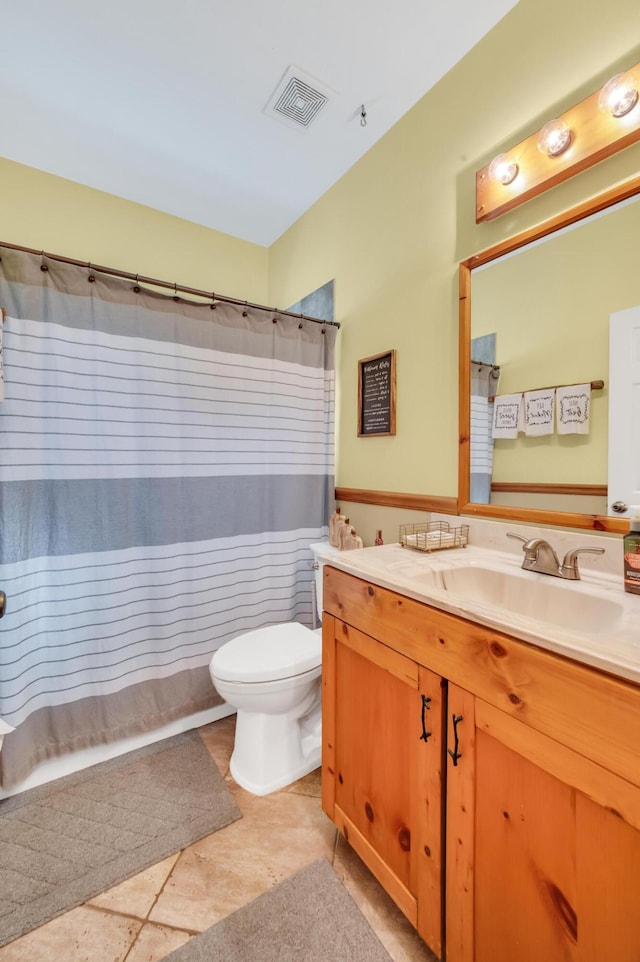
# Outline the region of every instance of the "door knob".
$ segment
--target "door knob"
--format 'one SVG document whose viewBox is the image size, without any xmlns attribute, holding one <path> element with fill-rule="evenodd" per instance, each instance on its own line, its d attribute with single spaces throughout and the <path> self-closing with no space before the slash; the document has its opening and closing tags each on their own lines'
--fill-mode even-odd
<svg viewBox="0 0 640 962">
<path fill-rule="evenodd" d="M 6 609 L 6 595 L 4 591 L 0 591 L 0 618 L 4 616 Z"/>
<path fill-rule="evenodd" d="M 628 509 L 628 505 L 621 501 L 615 501 L 611 506 L 612 510 L 617 513 L 622 514 L 620 513 L 625 513 Z"/>
</svg>

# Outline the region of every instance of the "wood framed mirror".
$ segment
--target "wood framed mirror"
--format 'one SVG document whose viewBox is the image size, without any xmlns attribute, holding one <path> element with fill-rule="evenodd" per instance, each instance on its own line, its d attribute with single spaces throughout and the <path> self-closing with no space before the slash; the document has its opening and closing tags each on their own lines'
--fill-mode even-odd
<svg viewBox="0 0 640 962">
<path fill-rule="evenodd" d="M 459 512 L 465 514 L 602 531 L 627 531 L 628 516 L 611 516 L 608 486 L 609 362 L 609 314 L 640 305 L 640 272 L 637 268 L 636 240 L 640 234 L 640 176 L 461 262 L 459 269 L 460 327 L 459 388 Z M 476 380 L 481 365 L 491 366 L 498 396 L 556 386 L 592 383 L 589 433 L 530 437 L 520 434 L 514 439 L 490 441 L 493 470 L 483 487 L 476 484 L 480 448 L 476 420 L 478 388 L 474 387 L 474 415 L 472 419 L 472 375 Z M 474 482 L 470 471 L 473 446 Z"/>
</svg>

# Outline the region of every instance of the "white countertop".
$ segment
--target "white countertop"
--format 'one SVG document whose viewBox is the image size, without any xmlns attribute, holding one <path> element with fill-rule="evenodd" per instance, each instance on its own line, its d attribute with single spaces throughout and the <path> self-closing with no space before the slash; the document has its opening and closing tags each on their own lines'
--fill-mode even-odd
<svg viewBox="0 0 640 962">
<path fill-rule="evenodd" d="M 319 558 L 331 566 L 439 609 L 503 632 L 540 647 L 640 684 L 640 595 L 625 593 L 621 576 L 583 568 L 579 582 L 521 570 L 522 556 L 473 545 L 425 553 L 396 543 L 328 554 Z M 483 568 L 497 574 L 503 573 L 515 593 L 517 607 L 519 598 L 530 610 L 526 615 L 498 604 L 476 599 L 454 586 L 455 569 L 464 569 L 471 582 L 483 580 Z M 444 586 L 450 571 L 449 590 Z M 511 603 L 507 596 L 503 596 L 505 605 Z"/>
</svg>

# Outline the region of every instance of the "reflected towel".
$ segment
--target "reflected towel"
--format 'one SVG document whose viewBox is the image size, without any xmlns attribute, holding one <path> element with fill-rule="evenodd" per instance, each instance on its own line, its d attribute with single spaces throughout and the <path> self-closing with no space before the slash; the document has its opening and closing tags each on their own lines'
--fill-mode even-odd
<svg viewBox="0 0 640 962">
<path fill-rule="evenodd" d="M 568 434 L 572 433 L 583 434 L 589 434 L 591 384 L 583 384 L 556 388 L 556 420 L 558 434 Z"/>
<path fill-rule="evenodd" d="M 493 415 L 492 438 L 515 439 L 524 428 L 524 420 L 523 397 L 522 393 L 507 395 L 500 395 L 495 398 Z"/>
<path fill-rule="evenodd" d="M 555 388 L 524 392 L 525 423 L 525 435 L 530 436 L 540 436 L 552 434 L 554 430 L 554 410 Z"/>
</svg>

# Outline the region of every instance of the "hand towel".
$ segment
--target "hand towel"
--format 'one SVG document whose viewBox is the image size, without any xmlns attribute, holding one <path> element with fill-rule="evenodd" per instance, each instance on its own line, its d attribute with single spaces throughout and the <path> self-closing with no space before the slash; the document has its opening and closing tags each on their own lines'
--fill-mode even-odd
<svg viewBox="0 0 640 962">
<path fill-rule="evenodd" d="M 407 544 L 427 550 L 440 547 L 455 546 L 456 536 L 455 532 L 439 531 L 431 531 L 429 532 L 420 532 L 416 534 L 408 534 L 405 539 Z"/>
<path fill-rule="evenodd" d="M 3 363 L 2 329 L 3 329 L 4 312 L 0 309 L 0 401 L 4 401 L 4 386 Z"/>
<path fill-rule="evenodd" d="M 554 430 L 554 408 L 555 388 L 524 392 L 525 428 L 525 435 L 530 436 L 540 436 L 552 434 Z"/>
<path fill-rule="evenodd" d="M 556 418 L 558 434 L 588 434 L 590 419 L 590 401 L 591 387 L 590 383 L 556 388 Z"/>
<path fill-rule="evenodd" d="M 515 439 L 524 428 L 523 399 L 522 393 L 507 395 L 500 395 L 495 398 L 494 407 L 492 433 L 492 438 Z"/>
</svg>

